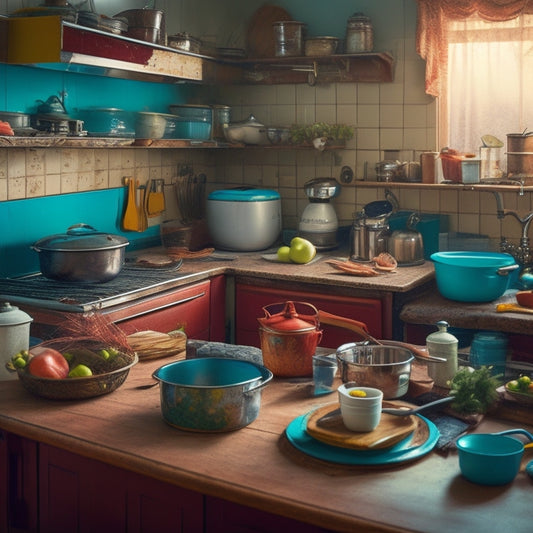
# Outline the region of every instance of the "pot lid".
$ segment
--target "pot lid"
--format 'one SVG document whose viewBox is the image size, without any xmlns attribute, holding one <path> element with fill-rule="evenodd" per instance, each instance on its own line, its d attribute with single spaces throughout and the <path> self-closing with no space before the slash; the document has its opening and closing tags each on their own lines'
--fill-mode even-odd
<svg viewBox="0 0 533 533">
<path fill-rule="evenodd" d="M 68 228 L 66 234 L 59 234 L 46 237 L 34 243 L 33 248 L 37 251 L 45 250 L 50 251 L 97 251 L 107 249 L 113 249 L 127 246 L 129 242 L 126 238 L 118 235 L 109 234 L 97 231 L 91 226 L 84 224 L 78 224 Z"/>
<path fill-rule="evenodd" d="M 260 323 L 269 329 L 281 332 L 300 332 L 316 330 L 318 327 L 318 310 L 310 304 L 303 302 L 299 302 L 287 301 L 282 310 L 272 315 L 270 311 L 279 309 L 282 304 L 274 304 L 263 307 L 266 317 L 258 319 Z M 303 314 L 310 311 L 312 315 Z"/>
<path fill-rule="evenodd" d="M 445 320 L 437 322 L 438 331 L 427 336 L 426 340 L 434 343 L 443 344 L 458 344 L 458 339 L 453 335 L 446 330 L 450 326 Z"/>
<path fill-rule="evenodd" d="M 257 189 L 243 186 L 245 187 L 238 187 L 214 191 L 209 194 L 208 200 L 228 201 L 247 202 L 254 202 L 278 200 L 280 199 L 280 195 L 277 191 L 266 189 Z"/>
<path fill-rule="evenodd" d="M 0 302 L 0 327 L 7 326 L 14 326 L 19 325 L 26 324 L 33 321 L 33 318 L 15 306 L 13 306 L 8 302 Z"/>
</svg>

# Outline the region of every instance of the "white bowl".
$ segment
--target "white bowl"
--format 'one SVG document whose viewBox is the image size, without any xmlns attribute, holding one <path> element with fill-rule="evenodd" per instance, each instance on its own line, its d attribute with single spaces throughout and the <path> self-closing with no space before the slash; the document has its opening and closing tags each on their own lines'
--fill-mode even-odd
<svg viewBox="0 0 533 533">
<path fill-rule="evenodd" d="M 381 419 L 381 413 L 383 396 L 383 392 L 378 389 L 367 387 L 359 387 L 352 383 L 348 383 L 341 385 L 338 389 L 338 393 L 340 406 L 343 422 L 347 429 L 356 432 L 369 432 L 375 429 L 378 425 Z M 365 396 L 352 396 L 348 393 L 352 390 L 364 391 Z"/>
</svg>

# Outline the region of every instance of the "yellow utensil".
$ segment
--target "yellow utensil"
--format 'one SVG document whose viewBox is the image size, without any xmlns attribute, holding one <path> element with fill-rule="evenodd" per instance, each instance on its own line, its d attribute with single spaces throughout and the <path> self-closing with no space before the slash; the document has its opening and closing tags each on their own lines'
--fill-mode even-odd
<svg viewBox="0 0 533 533">
<path fill-rule="evenodd" d="M 153 217 L 158 215 L 162 213 L 165 209 L 165 199 L 163 190 L 164 186 L 164 181 L 161 179 L 155 179 L 157 180 L 152 180 L 150 188 L 148 191 L 148 216 Z"/>
<path fill-rule="evenodd" d="M 510 303 L 511 304 L 498 304 L 496 308 L 497 313 L 498 312 L 512 312 L 529 314 L 533 314 L 533 308 L 529 308 Z"/>
<path fill-rule="evenodd" d="M 123 216 L 122 225 L 123 230 L 128 231 L 139 231 L 139 216 L 136 198 L 136 186 L 134 178 L 125 178 L 125 180 L 128 190 L 126 208 Z"/>
</svg>

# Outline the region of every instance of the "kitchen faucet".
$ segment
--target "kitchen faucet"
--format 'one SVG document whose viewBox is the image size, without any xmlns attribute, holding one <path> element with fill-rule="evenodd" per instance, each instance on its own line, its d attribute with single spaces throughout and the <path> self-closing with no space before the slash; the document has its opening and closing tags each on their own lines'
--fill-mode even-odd
<svg viewBox="0 0 533 533">
<path fill-rule="evenodd" d="M 497 215 L 500 220 L 508 216 L 512 216 L 522 225 L 522 233 L 519 245 L 511 244 L 503 235 L 500 244 L 500 248 L 502 252 L 510 253 L 521 266 L 533 264 L 533 255 L 529 245 L 529 240 L 528 233 L 530 224 L 533 218 L 533 212 L 531 212 L 524 217 L 520 217 L 516 212 L 504 208 L 500 192 L 492 191 L 496 199 L 497 209 Z"/>
</svg>

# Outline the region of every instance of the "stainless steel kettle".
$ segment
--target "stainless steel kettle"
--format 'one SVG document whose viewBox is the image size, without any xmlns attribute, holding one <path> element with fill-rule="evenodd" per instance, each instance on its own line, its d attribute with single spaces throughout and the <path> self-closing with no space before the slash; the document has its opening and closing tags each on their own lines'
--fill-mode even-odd
<svg viewBox="0 0 533 533">
<path fill-rule="evenodd" d="M 399 266 L 416 266 L 424 263 L 424 251 L 422 234 L 414 229 L 420 220 L 420 215 L 414 211 L 407 220 L 406 229 L 393 231 L 389 239 L 388 251 L 397 261 Z"/>
</svg>

